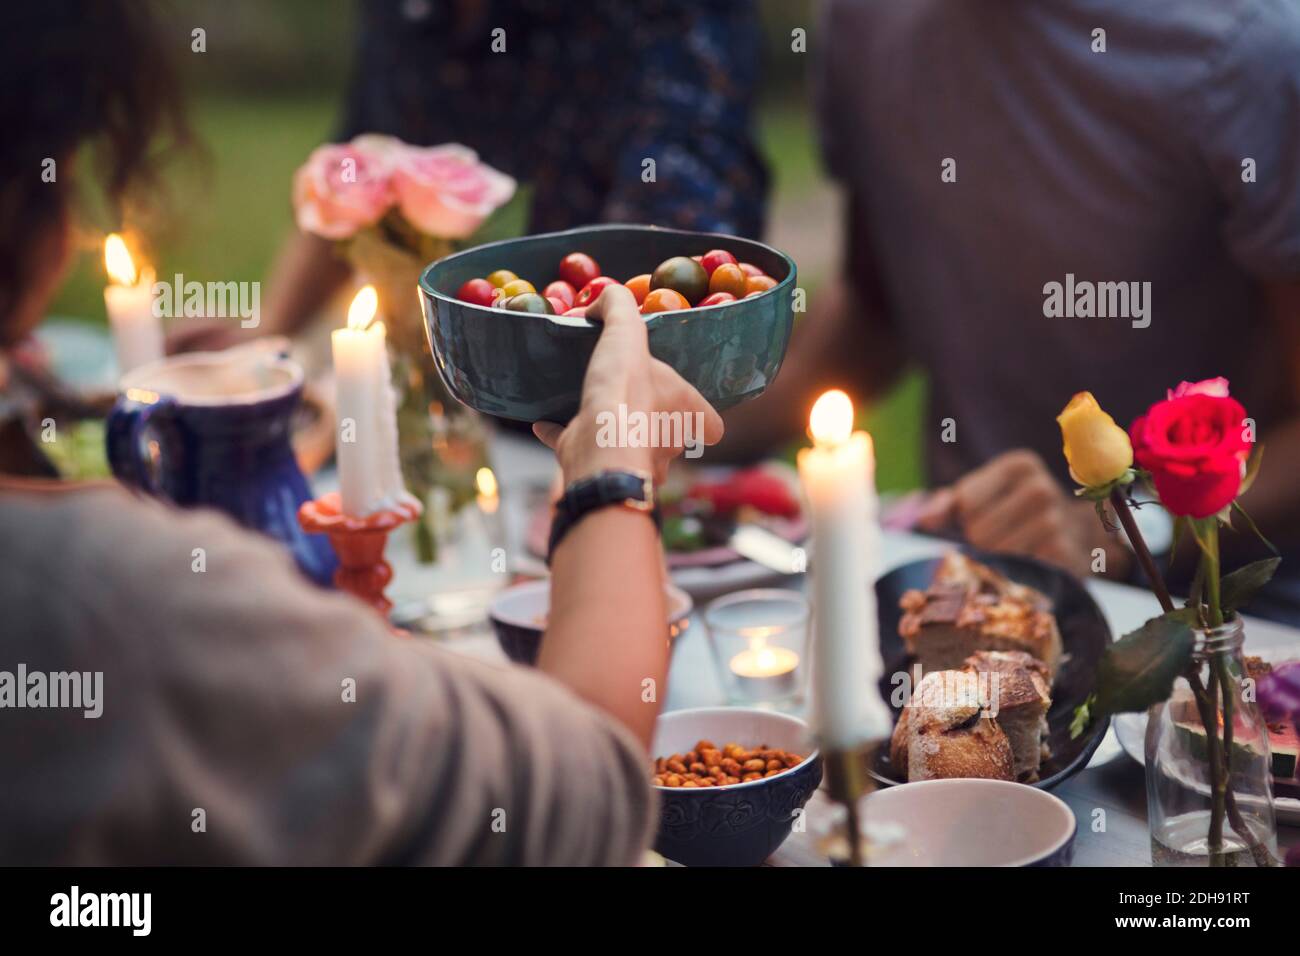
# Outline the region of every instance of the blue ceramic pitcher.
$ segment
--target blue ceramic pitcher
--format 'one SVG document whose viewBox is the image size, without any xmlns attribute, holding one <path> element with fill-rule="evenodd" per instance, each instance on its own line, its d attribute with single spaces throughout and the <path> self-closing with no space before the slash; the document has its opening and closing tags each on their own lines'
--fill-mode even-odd
<svg viewBox="0 0 1300 956">
<path fill-rule="evenodd" d="M 302 367 L 278 352 L 256 344 L 220 352 L 178 356 L 141 366 L 121 378 L 118 398 L 107 420 L 107 454 L 112 471 L 120 481 L 183 507 L 206 506 L 222 510 L 240 524 L 284 542 L 304 573 L 321 585 L 330 585 L 337 560 L 326 535 L 307 535 L 296 520 L 299 505 L 311 497 L 310 488 L 297 463 L 291 445 L 292 416 L 302 396 Z"/>
</svg>

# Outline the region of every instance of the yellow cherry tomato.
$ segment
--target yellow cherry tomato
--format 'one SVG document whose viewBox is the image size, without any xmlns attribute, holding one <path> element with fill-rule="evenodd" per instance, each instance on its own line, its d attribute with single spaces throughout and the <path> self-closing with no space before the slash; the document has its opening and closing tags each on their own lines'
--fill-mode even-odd
<svg viewBox="0 0 1300 956">
<path fill-rule="evenodd" d="M 527 293 L 535 293 L 536 290 L 532 283 L 527 280 L 515 278 L 501 287 L 503 296 L 510 297 Z"/>
<path fill-rule="evenodd" d="M 508 283 L 518 279 L 517 275 L 509 270 L 502 269 L 493 272 L 486 277 L 488 282 L 495 287 L 502 288 Z"/>
</svg>

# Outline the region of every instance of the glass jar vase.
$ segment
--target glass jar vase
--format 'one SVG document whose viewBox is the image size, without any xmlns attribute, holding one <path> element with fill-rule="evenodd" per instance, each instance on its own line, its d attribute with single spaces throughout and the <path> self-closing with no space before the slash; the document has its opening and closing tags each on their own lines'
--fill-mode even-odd
<svg viewBox="0 0 1300 956">
<path fill-rule="evenodd" d="M 1154 866 L 1264 866 L 1276 864 L 1277 849 L 1267 729 L 1255 700 L 1254 683 L 1246 674 L 1242 652 L 1243 624 L 1237 617 L 1216 628 L 1196 631 L 1191 664 L 1176 680 L 1169 698 L 1149 709 L 1145 745 L 1148 816 Z"/>
</svg>

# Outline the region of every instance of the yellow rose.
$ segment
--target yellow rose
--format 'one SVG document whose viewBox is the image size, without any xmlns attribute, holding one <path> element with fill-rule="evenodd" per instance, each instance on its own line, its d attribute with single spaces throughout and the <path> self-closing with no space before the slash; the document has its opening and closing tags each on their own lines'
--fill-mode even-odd
<svg viewBox="0 0 1300 956">
<path fill-rule="evenodd" d="M 1133 465 L 1133 452 L 1128 434 L 1100 407 L 1090 392 L 1076 393 L 1057 419 L 1062 432 L 1065 456 L 1069 464 L 1072 477 L 1085 487 L 1103 486 L 1119 478 Z"/>
</svg>

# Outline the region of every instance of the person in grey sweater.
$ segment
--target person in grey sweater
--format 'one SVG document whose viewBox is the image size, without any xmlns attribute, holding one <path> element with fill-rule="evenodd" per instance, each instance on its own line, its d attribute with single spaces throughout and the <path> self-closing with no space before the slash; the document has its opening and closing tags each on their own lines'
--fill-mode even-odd
<svg viewBox="0 0 1300 956">
<path fill-rule="evenodd" d="M 552 555 L 552 609 L 537 670 L 486 665 L 393 633 L 378 616 L 346 595 L 314 589 L 275 544 L 212 513 L 182 512 L 106 483 L 73 485 L 10 476 L 0 488 L 0 864 L 633 864 L 649 843 L 653 817 L 647 754 L 655 719 L 667 668 L 662 552 L 650 514 L 612 505 L 589 512 L 572 527 Z M 0 51 L 2 79 L 42 95 L 5 98 L 0 114 L 7 140 L 0 167 L 0 391 L 6 363 L 43 314 L 66 261 L 74 156 L 91 140 L 105 147 L 97 163 L 113 199 L 147 169 L 151 137 L 172 118 L 171 85 L 154 73 L 166 57 L 144 7 L 128 0 L 85 5 L 55 0 L 16 9 Z M 678 449 L 604 447 L 596 441 L 598 413 L 617 408 L 702 414 L 706 443 L 722 435 L 719 416 L 669 367 L 650 359 L 645 328 L 630 291 L 608 291 L 589 313 L 605 323 L 584 386 L 582 409 L 569 426 L 540 429 L 569 483 L 613 470 L 660 475 Z M 57 180 L 41 178 L 42 156 L 57 160 Z M 196 546 L 207 552 L 203 571 L 192 562 Z"/>
</svg>

